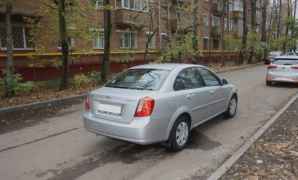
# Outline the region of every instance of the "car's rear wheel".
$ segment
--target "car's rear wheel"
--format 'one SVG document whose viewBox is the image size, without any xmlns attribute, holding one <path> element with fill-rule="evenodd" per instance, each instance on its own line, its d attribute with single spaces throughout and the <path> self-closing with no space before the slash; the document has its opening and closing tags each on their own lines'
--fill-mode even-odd
<svg viewBox="0 0 298 180">
<path fill-rule="evenodd" d="M 170 150 L 175 152 L 180 150 L 184 149 L 187 144 L 189 140 L 190 134 L 190 127 L 189 118 L 186 116 L 180 116 L 176 121 L 173 126 L 171 131 L 170 136 L 167 143 L 168 144 L 167 148 Z"/>
<path fill-rule="evenodd" d="M 228 108 L 227 110 L 224 114 L 226 118 L 233 118 L 237 113 L 238 103 L 238 99 L 236 95 L 233 95 L 229 102 Z"/>
</svg>

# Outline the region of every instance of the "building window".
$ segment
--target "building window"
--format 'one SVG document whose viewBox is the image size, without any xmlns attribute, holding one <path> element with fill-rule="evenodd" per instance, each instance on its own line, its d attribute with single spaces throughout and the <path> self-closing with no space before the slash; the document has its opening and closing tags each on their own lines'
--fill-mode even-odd
<svg viewBox="0 0 298 180">
<path fill-rule="evenodd" d="M 104 47 L 104 32 L 102 31 L 97 31 L 94 33 L 93 44 L 93 48 L 99 49 L 103 49 Z"/>
<path fill-rule="evenodd" d="M 30 36 L 29 29 L 21 25 L 13 25 L 12 29 L 13 43 L 13 48 L 16 49 L 32 49 L 33 46 L 32 39 Z M 0 48 L 6 48 L 6 38 L 7 38 L 5 26 L 0 26 Z"/>
<path fill-rule="evenodd" d="M 203 49 L 205 50 L 209 48 L 209 38 L 208 37 L 204 37 L 203 40 Z"/>
<path fill-rule="evenodd" d="M 90 0 L 91 5 L 94 7 L 96 8 L 94 9 L 101 9 L 104 5 L 104 0 Z"/>
<path fill-rule="evenodd" d="M 120 48 L 136 48 L 136 33 L 132 32 L 123 32 L 122 31 L 121 36 Z"/>
<path fill-rule="evenodd" d="M 141 11 L 147 11 L 148 9 L 148 0 L 121 0 L 121 7 L 127 9 Z"/>
<path fill-rule="evenodd" d="M 150 49 L 155 49 L 156 47 L 156 35 L 154 34 L 153 36 L 153 32 L 146 32 L 146 42 L 149 42 L 148 47 Z"/>
<path fill-rule="evenodd" d="M 102 8 L 104 5 L 104 0 L 95 0 L 95 8 L 98 9 Z"/>
<path fill-rule="evenodd" d="M 216 16 L 212 16 L 212 26 L 219 26 L 220 24 L 220 18 Z"/>
</svg>

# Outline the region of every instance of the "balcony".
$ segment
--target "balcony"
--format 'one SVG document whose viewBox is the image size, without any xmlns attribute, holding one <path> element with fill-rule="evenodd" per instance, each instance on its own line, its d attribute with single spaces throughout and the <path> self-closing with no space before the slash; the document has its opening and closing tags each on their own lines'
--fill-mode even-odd
<svg viewBox="0 0 298 180">
<path fill-rule="evenodd" d="M 237 20 L 241 17 L 241 13 L 243 12 L 239 11 L 231 11 L 231 17 L 236 20 Z"/>
<path fill-rule="evenodd" d="M 126 9 L 117 9 L 114 11 L 113 18 L 113 23 L 120 29 L 128 28 L 137 29 L 141 29 L 145 27 L 146 26 L 146 22 L 150 19 L 147 18 L 147 14 L 146 12 L 130 10 Z"/>
</svg>

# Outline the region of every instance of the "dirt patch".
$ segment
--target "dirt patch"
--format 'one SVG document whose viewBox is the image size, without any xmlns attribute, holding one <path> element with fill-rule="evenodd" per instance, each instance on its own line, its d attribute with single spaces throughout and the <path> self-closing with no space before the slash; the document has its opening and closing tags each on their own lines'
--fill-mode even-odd
<svg viewBox="0 0 298 180">
<path fill-rule="evenodd" d="M 59 91 L 55 88 L 51 88 L 45 87 L 35 89 L 33 92 L 25 94 L 21 94 L 11 98 L 6 98 L 0 97 L 0 108 L 9 107 L 26 104 L 45 101 L 62 98 L 67 97 L 84 94 L 96 88 L 93 84 L 89 86 L 85 86 L 80 88 L 69 88 L 65 90 Z"/>
<path fill-rule="evenodd" d="M 260 137 L 249 149 L 232 167 L 220 180 L 229 180 L 233 179 L 238 180 L 242 179 L 253 180 L 296 180 L 298 179 L 298 100 L 296 100 L 279 118 L 265 133 L 265 134 Z"/>
</svg>

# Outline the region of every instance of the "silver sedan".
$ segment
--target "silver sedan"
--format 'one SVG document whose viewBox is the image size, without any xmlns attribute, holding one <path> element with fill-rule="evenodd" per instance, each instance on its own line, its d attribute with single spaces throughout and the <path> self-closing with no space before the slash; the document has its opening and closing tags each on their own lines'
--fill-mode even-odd
<svg viewBox="0 0 298 180">
<path fill-rule="evenodd" d="M 274 59 L 269 66 L 268 64 L 267 70 L 266 83 L 269 87 L 270 86 L 275 82 L 287 82 L 294 83 L 298 84 L 298 56 L 279 56 L 274 58 Z"/>
<path fill-rule="evenodd" d="M 87 130 L 93 133 L 134 143 L 141 144 L 149 144 L 162 142 L 170 149 L 176 151 L 183 149 L 187 144 L 190 137 L 190 131 L 199 125 L 221 114 L 229 118 L 234 117 L 237 111 L 237 90 L 234 85 L 228 83 L 227 80 L 221 78 L 204 66 L 184 64 L 150 64 L 133 67 L 118 75 L 102 87 L 90 93 L 85 100 L 85 111 L 83 115 L 84 123 Z"/>
</svg>

